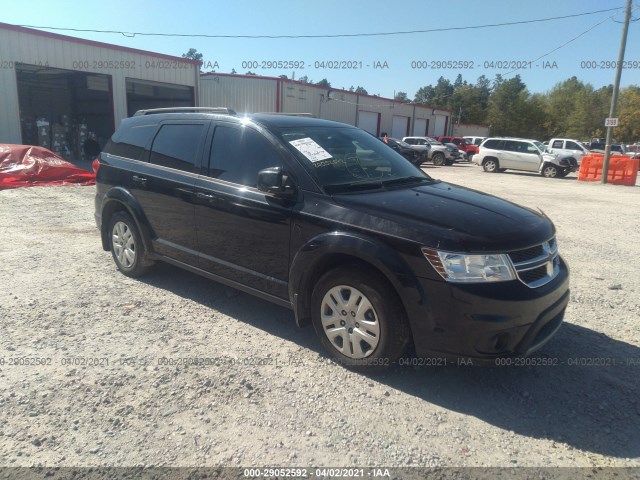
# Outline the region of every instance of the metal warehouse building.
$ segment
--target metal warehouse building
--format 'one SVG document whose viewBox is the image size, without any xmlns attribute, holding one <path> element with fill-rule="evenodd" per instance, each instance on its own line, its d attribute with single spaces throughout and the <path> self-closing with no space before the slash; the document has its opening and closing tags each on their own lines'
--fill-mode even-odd
<svg viewBox="0 0 640 480">
<path fill-rule="evenodd" d="M 358 126 L 377 136 L 386 135 L 399 138 L 409 135 L 445 135 L 451 128 L 451 111 L 336 89 L 332 89 L 279 77 L 209 73 L 201 74 L 197 61 L 0 23 L 0 143 L 39 145 L 50 149 L 68 159 L 87 159 L 103 146 L 121 121 L 139 109 L 178 106 L 230 107 L 240 113 L 268 112 L 305 113 Z"/>
<path fill-rule="evenodd" d="M 449 130 L 451 111 L 422 105 L 399 102 L 392 99 L 360 94 L 343 90 L 323 87 L 279 77 L 252 76 L 214 73 L 201 74 L 200 89 L 200 106 L 228 107 L 240 112 L 252 113 L 257 112 L 309 113 L 318 117 L 338 121 L 355 125 L 377 136 L 387 133 L 390 137 L 401 138 L 409 135 L 424 136 L 446 135 Z"/>
<path fill-rule="evenodd" d="M 172 106 L 195 106 L 198 102 L 199 65 L 197 61 L 128 48 L 0 23 L 0 143 L 41 145 L 51 149 L 67 158 L 83 158 L 83 143 L 93 138 L 101 147 L 122 120 L 141 108 Z"/>
</svg>

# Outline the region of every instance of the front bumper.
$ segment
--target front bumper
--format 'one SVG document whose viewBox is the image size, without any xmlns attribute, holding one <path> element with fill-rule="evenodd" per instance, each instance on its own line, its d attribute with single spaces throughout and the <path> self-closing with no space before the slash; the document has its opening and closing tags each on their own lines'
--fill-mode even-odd
<svg viewBox="0 0 640 480">
<path fill-rule="evenodd" d="M 531 288 L 518 281 L 489 284 L 456 284 L 433 280 L 419 279 L 424 292 L 422 304 L 408 310 L 417 356 L 439 356 L 449 358 L 467 358 L 483 364 L 504 357 L 525 356 L 540 348 L 551 339 L 561 325 L 569 298 L 569 273 L 566 264 L 561 259 L 559 274 L 549 283 L 537 288 Z"/>
</svg>

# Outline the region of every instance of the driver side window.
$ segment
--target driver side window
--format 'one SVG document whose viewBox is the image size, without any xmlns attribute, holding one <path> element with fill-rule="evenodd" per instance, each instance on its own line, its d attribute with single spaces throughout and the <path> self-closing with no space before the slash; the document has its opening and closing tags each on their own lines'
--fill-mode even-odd
<svg viewBox="0 0 640 480">
<path fill-rule="evenodd" d="M 209 176 L 215 178 L 250 187 L 256 187 L 258 172 L 265 168 L 282 166 L 281 158 L 273 146 L 258 132 L 246 127 L 226 125 L 216 127 L 209 158 Z"/>
</svg>

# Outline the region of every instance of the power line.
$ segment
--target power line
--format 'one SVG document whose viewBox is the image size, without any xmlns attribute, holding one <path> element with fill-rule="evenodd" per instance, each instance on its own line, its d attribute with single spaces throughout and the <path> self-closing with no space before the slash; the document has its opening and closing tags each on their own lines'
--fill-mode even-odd
<svg viewBox="0 0 640 480">
<path fill-rule="evenodd" d="M 21 27 L 51 30 L 81 32 L 116 34 L 120 34 L 127 37 L 144 36 L 177 37 L 229 39 L 293 39 L 316 38 L 336 38 L 359 37 L 388 36 L 454 31 L 469 30 L 528 24 L 573 18 L 620 10 L 620 7 L 568 15 L 528 20 L 490 24 L 456 27 L 436 28 L 432 29 L 388 32 L 364 33 L 342 34 L 308 35 L 222 35 L 200 34 L 164 33 L 144 32 L 127 32 L 112 30 L 81 29 L 57 27 L 28 25 L 16 25 Z"/>
<path fill-rule="evenodd" d="M 608 20 L 613 19 L 618 12 L 612 15 L 597 23 L 591 27 L 574 37 L 559 46 L 531 61 L 532 63 L 544 58 L 569 44 L 588 33 Z M 517 68 L 504 74 L 506 76 L 518 71 L 523 70 L 523 68 Z M 635 9 L 640 8 L 639 6 Z"/>
</svg>

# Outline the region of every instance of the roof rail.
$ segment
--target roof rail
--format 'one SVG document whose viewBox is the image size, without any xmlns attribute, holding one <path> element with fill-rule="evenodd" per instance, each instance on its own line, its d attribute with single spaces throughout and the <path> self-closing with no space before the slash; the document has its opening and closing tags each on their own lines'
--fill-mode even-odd
<svg viewBox="0 0 640 480">
<path fill-rule="evenodd" d="M 255 112 L 258 114 L 278 115 L 287 116 L 295 116 L 310 117 L 315 118 L 315 115 L 311 113 L 298 113 L 278 112 Z"/>
<path fill-rule="evenodd" d="M 141 116 L 149 114 L 164 113 L 175 113 L 190 112 L 213 113 L 219 113 L 223 114 L 236 115 L 236 113 L 233 109 L 225 107 L 170 107 L 166 108 L 145 109 L 136 111 L 135 116 Z"/>
</svg>

